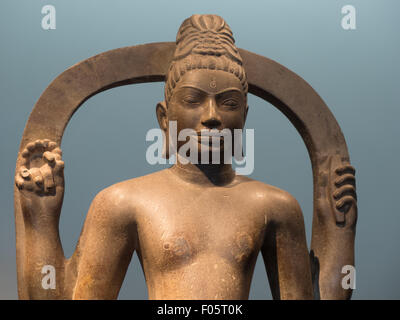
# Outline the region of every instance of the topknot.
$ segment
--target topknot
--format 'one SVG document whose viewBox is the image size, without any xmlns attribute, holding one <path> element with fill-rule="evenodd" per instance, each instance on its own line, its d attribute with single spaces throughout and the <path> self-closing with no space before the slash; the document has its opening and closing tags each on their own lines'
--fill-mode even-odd
<svg viewBox="0 0 400 320">
<path fill-rule="evenodd" d="M 248 88 L 246 75 L 242 64 L 242 59 L 236 46 L 231 29 L 220 16 L 206 14 L 208 15 L 194 15 L 184 21 L 180 27 L 176 39 L 176 46 L 175 53 L 168 72 L 165 87 L 165 95 L 166 101 L 169 101 L 176 84 L 187 71 L 195 69 L 199 69 L 222 70 L 233 74 L 240 80 L 243 90 L 246 96 Z"/>
</svg>

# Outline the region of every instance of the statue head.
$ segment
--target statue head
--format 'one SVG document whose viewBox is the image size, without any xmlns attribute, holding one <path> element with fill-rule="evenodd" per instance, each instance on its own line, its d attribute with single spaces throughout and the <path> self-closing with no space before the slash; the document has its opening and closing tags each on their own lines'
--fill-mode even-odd
<svg viewBox="0 0 400 320">
<path fill-rule="evenodd" d="M 247 98 L 248 87 L 246 75 L 239 52 L 237 48 L 230 28 L 221 17 L 214 15 L 193 15 L 182 23 L 177 34 L 175 54 L 166 75 L 165 92 L 165 100 L 157 105 L 157 117 L 161 128 L 165 133 L 166 138 L 164 143 L 168 142 L 169 121 L 176 121 L 178 134 L 183 129 L 192 129 L 198 132 L 203 129 L 231 130 L 236 129 L 243 129 L 248 111 Z M 169 157 L 168 151 L 164 156 Z M 164 144 L 164 151 L 168 149 Z M 180 141 L 176 148 L 180 147 Z"/>
</svg>

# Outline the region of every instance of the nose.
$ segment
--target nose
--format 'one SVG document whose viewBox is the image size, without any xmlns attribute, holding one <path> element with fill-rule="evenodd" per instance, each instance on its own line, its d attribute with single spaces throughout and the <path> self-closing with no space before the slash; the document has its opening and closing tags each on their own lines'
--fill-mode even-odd
<svg viewBox="0 0 400 320">
<path fill-rule="evenodd" d="M 202 118 L 201 124 L 210 129 L 217 128 L 221 126 L 222 122 L 217 110 L 217 105 L 215 99 L 210 97 L 207 102 L 206 110 L 205 111 Z"/>
</svg>

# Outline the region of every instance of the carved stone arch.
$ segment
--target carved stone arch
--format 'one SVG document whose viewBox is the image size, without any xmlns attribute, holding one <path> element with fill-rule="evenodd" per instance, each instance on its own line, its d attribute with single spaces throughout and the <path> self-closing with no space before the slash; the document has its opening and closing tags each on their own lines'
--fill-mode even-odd
<svg viewBox="0 0 400 320">
<path fill-rule="evenodd" d="M 345 250 L 351 251 L 339 262 L 335 262 L 334 268 L 327 267 L 335 280 L 340 281 L 340 272 L 337 265 L 352 264 L 354 257 L 354 236 L 349 236 L 353 243 L 348 243 L 348 229 L 342 216 L 332 205 L 326 213 L 315 212 L 316 204 L 322 192 L 328 192 L 328 180 L 333 168 L 349 163 L 349 157 L 344 137 L 336 120 L 322 99 L 308 83 L 293 72 L 274 61 L 242 49 L 240 49 L 248 79 L 249 92 L 269 102 L 285 114 L 301 135 L 309 153 L 312 165 L 314 190 L 314 205 L 313 232 L 311 248 L 315 255 L 314 259 L 323 267 L 328 265 L 334 258 L 326 254 L 328 248 L 334 252 Z M 17 169 L 21 163 L 21 152 L 27 143 L 40 139 L 50 139 L 60 144 L 64 130 L 73 114 L 87 99 L 100 92 L 119 86 L 130 84 L 163 81 L 175 49 L 175 42 L 163 42 L 121 48 L 105 52 L 80 62 L 71 67 L 58 76 L 45 90 L 35 105 L 24 130 L 17 161 Z M 20 204 L 18 188 L 14 188 L 15 215 L 17 239 L 17 274 L 20 288 L 25 287 L 21 284 L 22 278 L 24 247 L 23 235 L 24 225 Z M 27 295 L 19 289 L 20 299 Z"/>
</svg>

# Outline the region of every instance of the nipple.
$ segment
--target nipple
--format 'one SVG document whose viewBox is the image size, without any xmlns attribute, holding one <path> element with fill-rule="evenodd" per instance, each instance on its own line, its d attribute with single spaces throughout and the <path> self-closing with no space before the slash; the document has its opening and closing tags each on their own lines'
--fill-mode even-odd
<svg viewBox="0 0 400 320">
<path fill-rule="evenodd" d="M 235 245 L 233 246 L 232 253 L 234 257 L 237 262 L 241 262 L 247 258 L 248 257 L 249 257 L 253 250 L 253 246 L 254 246 L 253 240 L 250 235 L 244 232 L 240 232 L 242 233 L 237 234 L 235 241 Z"/>
<path fill-rule="evenodd" d="M 183 258 L 190 258 L 191 254 L 191 249 L 189 244 L 184 237 L 180 236 L 181 237 L 176 237 L 168 240 L 164 242 L 163 247 L 164 251 L 172 258 L 175 257 L 180 259 Z"/>
</svg>

